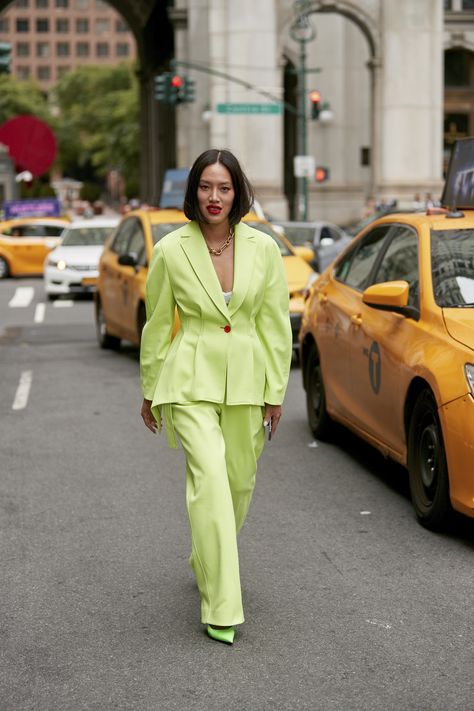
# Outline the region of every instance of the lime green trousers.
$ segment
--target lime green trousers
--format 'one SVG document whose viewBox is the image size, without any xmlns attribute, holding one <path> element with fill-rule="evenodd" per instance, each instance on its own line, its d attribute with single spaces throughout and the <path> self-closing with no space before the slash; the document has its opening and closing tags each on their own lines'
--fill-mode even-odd
<svg viewBox="0 0 474 711">
<path fill-rule="evenodd" d="M 244 619 L 240 580 L 237 535 L 245 520 L 255 485 L 257 462 L 264 445 L 263 408 L 251 405 L 229 405 L 206 402 L 171 405 L 173 425 L 185 452 L 186 460 L 186 499 L 192 537 L 192 551 L 190 563 L 195 575 L 201 598 L 201 619 L 202 623 L 226 626 L 242 623 Z"/>
</svg>

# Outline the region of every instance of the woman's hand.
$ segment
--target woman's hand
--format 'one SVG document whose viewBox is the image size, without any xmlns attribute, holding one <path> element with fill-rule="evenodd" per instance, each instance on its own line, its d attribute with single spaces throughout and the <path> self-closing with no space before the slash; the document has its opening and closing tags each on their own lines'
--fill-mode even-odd
<svg viewBox="0 0 474 711">
<path fill-rule="evenodd" d="M 151 408 L 152 401 L 150 400 L 144 399 L 141 409 L 141 415 L 145 425 L 151 432 L 155 434 L 157 430 L 157 423 L 152 413 Z"/>
<path fill-rule="evenodd" d="M 272 438 L 275 434 L 282 415 L 282 407 L 279 405 L 275 405 L 265 404 L 264 425 L 271 421 Z"/>
</svg>

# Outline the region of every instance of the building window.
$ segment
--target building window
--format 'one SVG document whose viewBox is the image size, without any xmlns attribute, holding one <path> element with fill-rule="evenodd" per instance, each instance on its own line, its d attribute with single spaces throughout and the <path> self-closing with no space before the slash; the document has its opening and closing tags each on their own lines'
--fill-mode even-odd
<svg viewBox="0 0 474 711">
<path fill-rule="evenodd" d="M 48 8 L 49 4 L 49 0 L 36 0 L 36 7 L 39 8 Z"/>
<path fill-rule="evenodd" d="M 81 19 L 76 19 L 76 33 L 81 34 L 88 33 L 89 31 L 89 21 L 88 19 L 80 18 Z"/>
<path fill-rule="evenodd" d="M 97 43 L 96 48 L 96 56 L 101 57 L 105 57 L 109 56 L 109 45 L 106 43 L 101 42 L 103 43 Z"/>
<path fill-rule="evenodd" d="M 30 76 L 30 67 L 28 66 L 18 66 L 16 72 L 17 70 L 17 75 L 19 79 L 24 80 L 28 79 Z"/>
<path fill-rule="evenodd" d="M 16 0 L 15 5 L 18 8 L 25 8 L 29 6 L 29 0 Z"/>
<path fill-rule="evenodd" d="M 51 77 L 51 70 L 49 66 L 38 66 L 37 69 L 37 78 L 40 80 L 49 80 Z"/>
<path fill-rule="evenodd" d="M 89 9 L 89 0 L 76 0 L 75 5 L 77 10 L 78 9 L 82 10 L 86 9 Z"/>
<path fill-rule="evenodd" d="M 29 32 L 29 20 L 27 19 L 20 19 L 20 18 L 16 20 L 16 32 L 20 33 Z"/>
<path fill-rule="evenodd" d="M 462 3 L 462 9 L 465 10 L 474 10 L 474 0 L 463 0 Z"/>
<path fill-rule="evenodd" d="M 58 79 L 70 71 L 70 67 L 68 66 L 63 66 L 57 66 L 57 77 Z"/>
<path fill-rule="evenodd" d="M 115 29 L 117 33 L 124 33 L 129 31 L 129 28 L 126 22 L 122 19 L 117 19 L 115 25 Z"/>
<path fill-rule="evenodd" d="M 5 33 L 9 32 L 9 19 L 7 18 L 3 18 L 1 19 L 0 20 L 0 32 Z"/>
<path fill-rule="evenodd" d="M 126 43 L 118 43 L 116 46 L 116 56 L 119 57 L 128 57 L 129 55 L 129 45 Z"/>
<path fill-rule="evenodd" d="M 69 31 L 69 20 L 64 18 L 61 18 L 56 20 L 56 32 L 59 33 L 68 33 Z"/>
<path fill-rule="evenodd" d="M 26 57 L 30 56 L 30 47 L 29 43 L 23 42 L 19 42 L 16 46 L 16 52 L 18 57 Z"/>
<path fill-rule="evenodd" d="M 110 23 L 108 19 L 106 18 L 98 18 L 95 22 L 95 28 L 96 34 L 103 34 L 109 32 L 110 28 Z"/>
<path fill-rule="evenodd" d="M 109 7 L 108 3 L 103 0 L 96 0 L 96 8 L 99 9 L 106 9 Z"/>
<path fill-rule="evenodd" d="M 471 53 L 466 50 L 462 49 L 460 50 L 449 50 L 445 52 L 444 59 L 444 65 L 445 87 L 466 87 L 471 85 L 472 67 Z"/>
<path fill-rule="evenodd" d="M 47 19 L 40 19 L 36 20 L 36 31 L 39 33 L 44 33 L 49 32 L 49 20 Z"/>
<path fill-rule="evenodd" d="M 68 8 L 69 6 L 69 0 L 56 0 L 56 8 Z"/>
<path fill-rule="evenodd" d="M 36 55 L 39 57 L 49 57 L 50 55 L 50 47 L 49 43 L 45 42 L 38 42 L 36 46 Z"/>
<path fill-rule="evenodd" d="M 78 42 L 76 46 L 76 56 L 82 57 L 86 57 L 89 56 L 90 52 L 90 47 L 89 43 L 85 42 Z"/>
<path fill-rule="evenodd" d="M 70 52 L 70 47 L 69 43 L 65 42 L 58 42 L 56 46 L 56 55 L 64 57 L 65 56 L 69 56 Z"/>
</svg>

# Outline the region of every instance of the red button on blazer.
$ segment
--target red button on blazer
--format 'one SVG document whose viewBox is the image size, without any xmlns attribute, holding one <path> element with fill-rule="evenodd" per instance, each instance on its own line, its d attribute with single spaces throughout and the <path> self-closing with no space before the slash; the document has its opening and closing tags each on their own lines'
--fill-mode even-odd
<svg viewBox="0 0 474 711">
<path fill-rule="evenodd" d="M 229 333 L 231 331 L 231 327 L 228 325 L 226 325 L 223 330 L 227 333 Z"/>
</svg>

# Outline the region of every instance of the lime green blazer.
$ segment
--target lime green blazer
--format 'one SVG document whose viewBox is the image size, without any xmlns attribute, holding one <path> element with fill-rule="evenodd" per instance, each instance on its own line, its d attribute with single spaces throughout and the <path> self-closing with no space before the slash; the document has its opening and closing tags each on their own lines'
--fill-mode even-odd
<svg viewBox="0 0 474 711">
<path fill-rule="evenodd" d="M 234 242 L 234 285 L 230 303 L 226 305 L 219 281 L 198 223 L 193 221 L 170 233 L 155 245 L 147 277 L 146 296 L 147 321 L 142 333 L 140 367 L 143 396 L 152 401 L 152 410 L 159 424 L 161 404 L 207 401 L 231 405 L 244 404 L 261 405 L 265 403 L 277 405 L 282 403 L 287 385 L 292 351 L 292 337 L 289 316 L 289 293 L 282 258 L 277 244 L 270 236 L 243 223 L 236 224 Z M 181 327 L 172 341 L 172 335 L 176 306 Z"/>
</svg>

